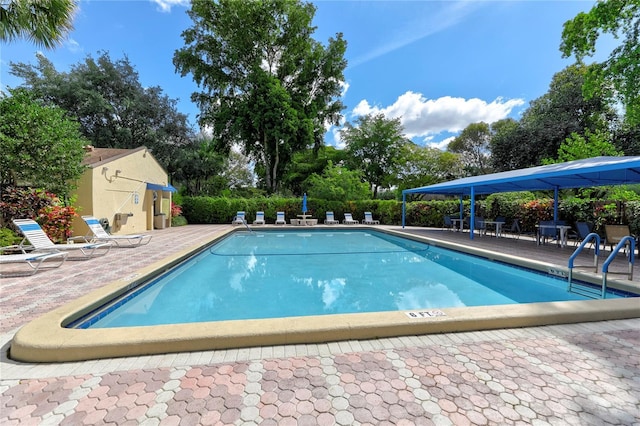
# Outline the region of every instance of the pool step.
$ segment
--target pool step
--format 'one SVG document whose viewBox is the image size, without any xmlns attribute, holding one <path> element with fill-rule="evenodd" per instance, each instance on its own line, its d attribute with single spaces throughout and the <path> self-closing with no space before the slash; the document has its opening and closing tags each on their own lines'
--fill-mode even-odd
<svg viewBox="0 0 640 426">
<path fill-rule="evenodd" d="M 570 292 L 587 297 L 594 299 L 602 299 L 602 292 L 601 288 L 596 287 L 582 284 L 574 282 L 572 282 L 568 292 Z"/>
</svg>

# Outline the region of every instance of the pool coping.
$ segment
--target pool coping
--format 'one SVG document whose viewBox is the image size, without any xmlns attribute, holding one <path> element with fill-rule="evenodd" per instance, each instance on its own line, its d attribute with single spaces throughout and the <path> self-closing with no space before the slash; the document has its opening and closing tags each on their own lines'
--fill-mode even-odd
<svg viewBox="0 0 640 426">
<path fill-rule="evenodd" d="M 225 321 L 107 329 L 68 329 L 63 326 L 118 294 L 145 281 L 147 277 L 168 269 L 202 248 L 240 229 L 235 228 L 215 233 L 204 242 L 179 252 L 77 299 L 38 318 L 22 327 L 12 339 L 9 356 L 16 361 L 31 362 L 58 362 L 182 352 L 291 344 L 301 344 L 427 334 L 509 328 L 634 318 L 640 317 L 640 305 L 637 299 L 614 299 L 453 308 L 413 312 L 413 317 L 406 311 L 400 311 L 251 320 Z M 557 271 L 566 271 L 566 267 L 522 258 L 426 237 L 377 227 L 355 226 L 349 229 L 371 229 L 526 267 L 546 271 L 552 268 Z M 611 286 L 638 292 L 638 287 L 611 279 Z M 592 282 L 598 282 L 594 274 L 576 272 L 575 278 Z M 284 229 L 266 226 L 260 229 Z M 299 231 L 296 227 L 285 229 Z"/>
</svg>

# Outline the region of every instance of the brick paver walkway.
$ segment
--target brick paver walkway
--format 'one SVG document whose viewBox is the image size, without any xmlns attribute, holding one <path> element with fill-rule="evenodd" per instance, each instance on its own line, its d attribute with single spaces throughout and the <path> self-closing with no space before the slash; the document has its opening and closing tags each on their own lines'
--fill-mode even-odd
<svg viewBox="0 0 640 426">
<path fill-rule="evenodd" d="M 640 425 L 640 319 L 616 321 L 346 342 L 174 354 L 48 365 L 14 363 L 3 355 L 0 367 L 0 425 L 29 424 L 197 425 L 202 424 L 324 425 L 445 424 L 457 425 L 476 424 Z M 43 272 L 33 277 L 0 279 L 0 312 L 3 352 L 7 349 L 18 326 L 68 300 L 196 242 L 205 233 L 220 229 L 214 226 L 190 227 L 158 231 L 148 248 L 128 249 L 126 257 L 114 250 L 103 258 L 84 262 L 67 262 L 60 270 Z"/>
</svg>

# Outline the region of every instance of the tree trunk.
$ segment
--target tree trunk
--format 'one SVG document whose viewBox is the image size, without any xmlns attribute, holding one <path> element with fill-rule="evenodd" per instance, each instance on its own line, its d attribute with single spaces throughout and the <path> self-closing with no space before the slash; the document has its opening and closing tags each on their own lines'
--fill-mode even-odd
<svg viewBox="0 0 640 426">
<path fill-rule="evenodd" d="M 277 170 L 279 162 L 279 144 L 277 140 L 276 143 L 276 147 L 275 154 L 274 163 L 272 171 L 272 188 L 271 188 L 274 193 L 277 191 Z"/>
</svg>

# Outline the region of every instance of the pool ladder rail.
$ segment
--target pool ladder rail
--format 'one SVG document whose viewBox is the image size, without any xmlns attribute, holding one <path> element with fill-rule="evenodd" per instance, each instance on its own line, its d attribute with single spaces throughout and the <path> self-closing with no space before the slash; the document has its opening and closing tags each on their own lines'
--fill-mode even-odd
<svg viewBox="0 0 640 426">
<path fill-rule="evenodd" d="M 252 228 L 249 225 L 245 218 L 243 216 L 242 221 L 242 222 L 247 229 L 250 233 L 254 233 L 253 232 Z"/>
<path fill-rule="evenodd" d="M 234 216 L 232 223 L 233 222 L 241 221 L 241 222 L 247 229 L 250 233 L 253 233 L 253 231 L 251 227 L 249 225 L 244 216 Z"/>
<path fill-rule="evenodd" d="M 588 297 L 595 298 L 606 298 L 607 278 L 609 271 L 609 266 L 622 249 L 628 247 L 627 253 L 628 259 L 628 279 L 632 281 L 633 275 L 633 267 L 635 256 L 635 240 L 630 236 L 625 236 L 612 251 L 603 264 L 602 271 L 602 284 L 600 289 L 596 289 L 592 287 L 579 284 L 572 282 L 572 276 L 574 267 L 574 260 L 583 249 L 590 243 L 594 244 L 594 259 L 593 266 L 589 267 L 593 269 L 596 274 L 598 270 L 598 259 L 600 243 L 600 238 L 598 234 L 594 233 L 590 233 L 584 239 L 571 256 L 568 263 L 568 291 Z"/>
</svg>

